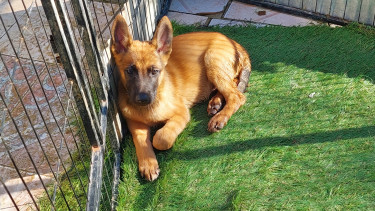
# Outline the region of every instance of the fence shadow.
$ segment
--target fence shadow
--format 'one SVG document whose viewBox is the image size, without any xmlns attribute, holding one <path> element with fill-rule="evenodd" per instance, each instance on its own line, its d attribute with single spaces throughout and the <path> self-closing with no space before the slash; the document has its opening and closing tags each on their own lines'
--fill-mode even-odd
<svg viewBox="0 0 375 211">
<path fill-rule="evenodd" d="M 311 144 L 329 142 L 333 142 L 357 138 L 375 137 L 375 126 L 365 126 L 367 127 L 355 128 L 351 128 L 339 130 L 317 133 L 297 135 L 294 136 L 261 138 L 250 139 L 243 141 L 235 141 L 234 139 L 232 143 L 220 146 L 210 147 L 176 152 L 174 158 L 181 160 L 192 160 L 205 158 L 240 152 L 257 149 L 268 147 L 279 146 L 290 146 L 304 144 Z"/>
</svg>

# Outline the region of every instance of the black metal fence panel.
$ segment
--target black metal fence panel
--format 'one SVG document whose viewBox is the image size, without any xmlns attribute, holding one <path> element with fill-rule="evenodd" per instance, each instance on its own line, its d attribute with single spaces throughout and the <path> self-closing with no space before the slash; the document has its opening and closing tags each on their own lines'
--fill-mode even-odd
<svg viewBox="0 0 375 211">
<path fill-rule="evenodd" d="M 246 2 L 259 5 L 283 10 L 289 13 L 293 13 L 305 15 L 322 19 L 337 23 L 357 22 L 371 26 L 375 26 L 375 0 L 240 0 L 238 1 Z"/>
<path fill-rule="evenodd" d="M 103 0 L 99 1 L 77 0 L 29 0 L 13 1 L 7 0 L 0 3 L 0 159 L 0 209 L 30 210 L 105 210 L 114 209 L 116 205 L 117 186 L 120 175 L 120 142 L 122 135 L 120 116 L 115 105 L 116 91 L 116 82 L 113 77 L 115 68 L 111 62 L 109 46 L 111 24 L 117 14 L 122 14 L 127 21 L 135 39 L 146 40 L 151 38 L 157 22 L 169 1 L 159 0 Z"/>
</svg>

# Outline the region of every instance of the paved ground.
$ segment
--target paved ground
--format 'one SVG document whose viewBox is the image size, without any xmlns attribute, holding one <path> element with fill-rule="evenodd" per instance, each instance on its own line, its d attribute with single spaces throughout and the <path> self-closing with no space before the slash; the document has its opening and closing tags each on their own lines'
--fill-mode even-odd
<svg viewBox="0 0 375 211">
<path fill-rule="evenodd" d="M 183 24 L 195 24 L 207 26 L 213 26 L 220 25 L 218 26 L 231 25 L 240 25 L 253 24 L 257 26 L 272 25 L 295 26 L 304 26 L 318 23 L 310 19 L 295 16 L 275 11 L 270 10 L 236 1 L 228 0 L 207 0 L 203 1 L 199 0 L 172 0 L 168 15 L 171 19 Z"/>
<path fill-rule="evenodd" d="M 23 1 L 30 17 L 28 17 L 22 2 L 13 0 L 11 9 L 7 1 L 2 1 L 0 5 L 0 12 L 3 23 L 0 29 L 0 51 L 1 55 L 0 66 L 0 90 L 5 99 L 0 101 L 0 128 L 1 132 L 0 141 L 0 177 L 12 193 L 15 201 L 21 210 L 31 209 L 32 205 L 30 205 L 31 200 L 11 160 L 12 157 L 23 179 L 28 186 L 32 194 L 38 195 L 43 192 L 42 188 L 28 153 L 29 153 L 43 180 L 48 185 L 52 180 L 52 175 L 46 158 L 43 154 L 39 141 L 44 149 L 53 170 L 56 171 L 58 160 L 56 151 L 52 145 L 62 146 L 60 153 L 63 159 L 67 159 L 67 146 L 72 149 L 72 142 L 67 142 L 67 145 L 62 144 L 62 134 L 71 139 L 71 133 L 63 131 L 65 119 L 64 110 L 67 106 L 69 85 L 63 70 L 58 64 L 54 63 L 54 55 L 43 27 L 48 28 L 46 17 L 40 6 L 40 1 L 38 8 L 35 1 Z M 0 210 L 10 210 L 14 209 L 12 204 L 2 185 L 0 185 Z M 10 156 L 5 152 L 7 147 Z M 38 9 L 41 13 L 39 17 Z"/>
</svg>

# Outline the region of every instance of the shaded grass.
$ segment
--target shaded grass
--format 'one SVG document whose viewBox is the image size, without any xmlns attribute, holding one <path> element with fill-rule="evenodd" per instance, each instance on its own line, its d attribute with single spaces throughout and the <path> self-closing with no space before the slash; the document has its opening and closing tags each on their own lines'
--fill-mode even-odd
<svg viewBox="0 0 375 211">
<path fill-rule="evenodd" d="M 374 148 L 375 128 L 375 48 L 374 30 L 354 24 L 343 28 L 331 28 L 324 26 L 298 27 L 269 27 L 263 28 L 245 27 L 202 28 L 174 25 L 175 34 L 201 30 L 220 31 L 244 46 L 251 56 L 253 70 L 249 85 L 246 104 L 231 118 L 227 126 L 220 133 L 209 134 L 206 129 L 209 119 L 206 113 L 207 102 L 195 106 L 191 112 L 193 118 L 170 151 L 156 152 L 162 174 L 156 182 L 147 182 L 140 178 L 137 167 L 135 150 L 129 136 L 125 142 L 122 182 L 120 183 L 119 210 L 241 210 L 264 209 L 316 209 L 320 210 L 349 209 L 371 210 L 375 205 L 375 152 Z M 313 98 L 308 96 L 314 92 Z"/>
</svg>

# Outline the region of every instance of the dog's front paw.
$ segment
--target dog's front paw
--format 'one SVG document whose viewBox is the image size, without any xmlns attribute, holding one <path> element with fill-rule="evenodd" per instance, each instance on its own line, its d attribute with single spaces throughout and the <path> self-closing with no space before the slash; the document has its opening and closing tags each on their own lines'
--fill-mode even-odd
<svg viewBox="0 0 375 211">
<path fill-rule="evenodd" d="M 154 158 L 150 158 L 146 159 L 143 159 L 139 161 L 139 169 L 141 176 L 148 180 L 149 181 L 153 181 L 158 178 L 160 171 L 157 160 Z"/>
<path fill-rule="evenodd" d="M 208 124 L 208 130 L 211 132 L 216 132 L 222 129 L 227 124 L 229 117 L 223 114 L 219 113 L 217 114 L 211 118 Z"/>
<path fill-rule="evenodd" d="M 166 150 L 170 149 L 173 145 L 175 141 L 175 131 L 170 130 L 166 128 L 162 128 L 158 130 L 154 136 L 153 141 L 153 147 L 159 150 Z"/>
</svg>

